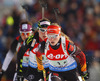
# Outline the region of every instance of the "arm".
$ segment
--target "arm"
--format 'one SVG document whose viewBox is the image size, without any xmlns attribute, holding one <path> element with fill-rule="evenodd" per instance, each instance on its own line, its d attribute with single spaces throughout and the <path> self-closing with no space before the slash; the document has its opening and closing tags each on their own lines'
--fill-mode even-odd
<svg viewBox="0 0 100 81">
<path fill-rule="evenodd" d="M 73 44 L 69 43 L 68 48 L 68 50 L 69 54 L 70 54 L 74 57 L 77 62 L 79 66 L 78 69 L 79 67 L 81 71 L 81 75 L 84 75 L 88 73 L 87 70 L 86 57 L 85 55 L 78 46 L 76 46 Z M 87 76 L 87 80 L 88 78 L 90 76 Z"/>
<path fill-rule="evenodd" d="M 77 61 L 80 65 L 82 73 L 83 71 L 84 73 L 87 69 L 86 63 L 86 59 L 85 55 L 81 50 L 80 48 L 71 43 L 69 43 L 68 48 L 68 50 L 69 54 L 70 54 L 76 58 L 77 58 Z"/>
<path fill-rule="evenodd" d="M 36 57 L 38 70 L 40 70 L 40 71 L 44 69 L 42 61 L 42 54 L 44 53 L 45 45 L 45 41 L 44 41 L 39 45 L 39 49 L 36 53 Z"/>
<path fill-rule="evenodd" d="M 17 40 L 14 40 L 13 43 L 12 43 L 10 48 L 6 55 L 2 68 L 3 71 L 6 71 L 11 61 L 14 56 L 14 54 L 16 51 L 16 49 L 18 42 Z"/>
<path fill-rule="evenodd" d="M 76 51 L 73 55 L 77 58 L 78 58 L 81 69 L 81 73 L 82 72 L 88 71 L 87 70 L 86 57 L 84 53 L 83 53 L 79 47 L 76 47 Z"/>
<path fill-rule="evenodd" d="M 6 55 L 4 62 L 2 66 L 2 68 L 0 74 L 0 79 L 4 73 L 7 69 L 11 61 L 14 56 L 15 51 L 16 53 L 16 49 L 18 42 L 18 40 L 14 40 L 12 43 L 10 48 Z"/>
<path fill-rule="evenodd" d="M 44 53 L 45 47 L 45 41 L 43 41 L 39 47 L 39 49 L 36 53 L 37 66 L 37 67 L 39 71 L 43 71 L 43 73 L 44 81 L 46 81 L 46 70 L 44 68 L 42 61 L 42 54 Z"/>
<path fill-rule="evenodd" d="M 19 66 L 22 66 L 23 56 L 28 49 L 29 49 L 30 52 L 34 47 L 34 46 L 35 45 L 31 46 L 33 43 L 34 39 L 38 40 L 38 34 L 35 34 L 33 37 L 33 35 L 27 38 L 23 43 L 23 44 L 20 49 L 18 53 L 17 54 L 17 62 L 18 68 L 17 69 L 18 75 L 22 75 L 22 70 L 23 68 Z"/>
<path fill-rule="evenodd" d="M 34 36 L 31 36 L 23 42 L 23 44 L 19 50 L 17 54 L 17 61 L 18 69 L 17 67 L 18 74 L 19 76 L 22 72 L 22 67 L 19 67 L 23 65 L 22 64 L 23 56 L 27 50 L 31 47 L 31 44 L 33 40 Z"/>
</svg>

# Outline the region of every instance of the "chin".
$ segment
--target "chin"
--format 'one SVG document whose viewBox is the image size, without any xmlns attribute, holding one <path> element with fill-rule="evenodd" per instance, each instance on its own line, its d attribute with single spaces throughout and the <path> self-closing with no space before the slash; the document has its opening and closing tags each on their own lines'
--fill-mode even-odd
<svg viewBox="0 0 100 81">
<path fill-rule="evenodd" d="M 26 39 L 22 38 L 23 41 Z"/>
<path fill-rule="evenodd" d="M 45 37 L 47 36 L 43 37 L 44 39 L 48 37 Z"/>
<path fill-rule="evenodd" d="M 51 43 L 52 47 L 53 46 L 57 45 L 55 43 Z"/>
</svg>

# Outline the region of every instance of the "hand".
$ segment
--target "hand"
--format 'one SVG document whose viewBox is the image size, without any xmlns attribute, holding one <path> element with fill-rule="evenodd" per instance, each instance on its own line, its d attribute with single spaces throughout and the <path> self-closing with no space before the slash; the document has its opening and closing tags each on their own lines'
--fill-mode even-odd
<svg viewBox="0 0 100 81">
<path fill-rule="evenodd" d="M 25 44 L 30 45 L 32 43 L 34 36 L 32 35 L 25 40 Z"/>
<path fill-rule="evenodd" d="M 3 69 L 0 73 L 0 81 L 4 73 Z"/>
<path fill-rule="evenodd" d="M 85 71 L 87 72 L 83 72 L 82 75 L 82 76 L 85 80 L 89 79 L 89 72 Z"/>
</svg>

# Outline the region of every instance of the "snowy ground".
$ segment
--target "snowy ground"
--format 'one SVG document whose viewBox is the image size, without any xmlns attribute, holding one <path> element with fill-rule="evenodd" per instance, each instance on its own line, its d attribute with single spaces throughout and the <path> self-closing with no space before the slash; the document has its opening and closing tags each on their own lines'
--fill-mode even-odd
<svg viewBox="0 0 100 81">
<path fill-rule="evenodd" d="M 95 61 L 94 61 L 90 67 L 89 69 L 90 75 L 90 76 L 89 80 L 85 80 L 88 81 L 100 81 L 100 63 L 99 63 Z"/>
</svg>

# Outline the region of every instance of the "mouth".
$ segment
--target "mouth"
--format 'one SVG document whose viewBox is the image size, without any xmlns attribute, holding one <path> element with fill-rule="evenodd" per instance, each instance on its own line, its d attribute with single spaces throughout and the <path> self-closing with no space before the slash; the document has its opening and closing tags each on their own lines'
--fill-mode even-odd
<svg viewBox="0 0 100 81">
<path fill-rule="evenodd" d="M 43 36 L 43 38 L 46 38 L 48 36 Z"/>
<path fill-rule="evenodd" d="M 54 44 L 54 42 L 51 42 L 51 44 Z"/>
</svg>

